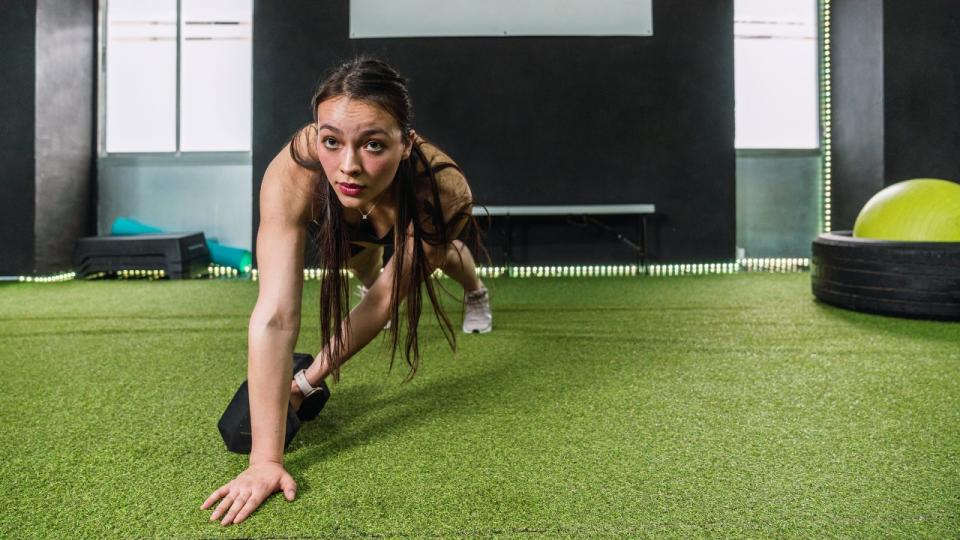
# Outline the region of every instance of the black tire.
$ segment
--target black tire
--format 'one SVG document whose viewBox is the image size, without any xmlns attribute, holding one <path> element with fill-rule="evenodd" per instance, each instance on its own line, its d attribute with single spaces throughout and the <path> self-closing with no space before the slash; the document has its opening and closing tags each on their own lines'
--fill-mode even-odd
<svg viewBox="0 0 960 540">
<path fill-rule="evenodd" d="M 899 242 L 854 238 L 849 230 L 821 234 L 812 244 L 811 276 L 813 296 L 825 303 L 852 310 L 903 317 L 958 321 L 960 317 L 960 242 Z"/>
</svg>

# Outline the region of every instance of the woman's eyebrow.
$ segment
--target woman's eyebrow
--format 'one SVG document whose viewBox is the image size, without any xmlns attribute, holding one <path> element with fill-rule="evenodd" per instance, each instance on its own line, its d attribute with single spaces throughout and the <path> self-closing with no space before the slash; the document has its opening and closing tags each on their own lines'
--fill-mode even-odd
<svg viewBox="0 0 960 540">
<path fill-rule="evenodd" d="M 381 128 L 377 127 L 372 127 L 364 130 L 359 133 L 362 136 L 367 136 L 372 134 L 377 133 L 387 136 L 389 135 L 387 131 Z"/>
<path fill-rule="evenodd" d="M 385 129 L 378 127 L 370 127 L 358 133 L 362 137 L 367 136 L 371 134 L 378 133 L 388 137 L 389 133 Z M 329 124 L 324 123 L 318 127 L 318 131 L 325 129 L 327 129 L 337 134 L 342 135 L 343 133 L 341 130 Z"/>
</svg>

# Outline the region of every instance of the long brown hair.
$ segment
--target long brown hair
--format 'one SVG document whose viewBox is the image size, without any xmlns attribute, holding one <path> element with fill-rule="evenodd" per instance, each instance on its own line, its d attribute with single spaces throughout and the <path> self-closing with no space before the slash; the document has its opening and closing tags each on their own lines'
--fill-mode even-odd
<svg viewBox="0 0 960 540">
<path fill-rule="evenodd" d="M 297 132 L 291 139 L 290 152 L 296 163 L 318 173 L 315 196 L 317 208 L 315 243 L 316 254 L 323 273 L 319 303 L 321 340 L 332 363 L 334 380 L 338 382 L 345 345 L 341 322 L 349 317 L 349 287 L 346 271 L 350 255 L 349 237 L 344 218 L 344 209 L 328 181 L 320 163 L 299 151 L 300 138 L 306 136 L 307 130 L 316 128 L 318 106 L 327 99 L 342 97 L 364 101 L 378 106 L 393 116 L 399 124 L 404 137 L 411 137 L 412 106 L 405 80 L 385 62 L 361 56 L 337 66 L 326 75 L 311 100 L 313 122 Z M 411 380 L 419 365 L 418 324 L 422 309 L 422 288 L 426 290 L 442 331 L 452 350 L 456 351 L 456 335 L 439 299 L 422 242 L 435 246 L 448 246 L 453 239 L 443 216 L 437 173 L 448 168 L 463 173 L 456 164 L 445 161 L 433 163 L 424 155 L 421 141 L 415 141 L 409 158 L 402 160 L 390 188 L 398 206 L 394 226 L 394 278 L 390 308 L 391 370 L 400 344 L 400 291 L 406 292 L 406 336 L 402 353 L 410 371 L 404 382 Z M 475 249 L 483 250 L 477 224 L 471 213 L 473 200 L 466 199 L 453 202 L 461 208 L 450 220 L 451 225 L 466 220 L 466 234 L 474 240 Z M 405 256 L 409 241 L 413 242 L 411 260 Z M 411 273 L 407 282 L 401 279 L 405 271 Z M 407 229 L 413 230 L 412 239 L 408 240 Z"/>
</svg>

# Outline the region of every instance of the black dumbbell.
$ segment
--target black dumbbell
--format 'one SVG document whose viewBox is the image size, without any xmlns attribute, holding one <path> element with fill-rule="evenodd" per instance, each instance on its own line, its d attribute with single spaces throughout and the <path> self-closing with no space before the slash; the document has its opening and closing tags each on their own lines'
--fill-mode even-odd
<svg viewBox="0 0 960 540">
<path fill-rule="evenodd" d="M 252 442 L 248 386 L 246 379 L 237 390 L 218 423 L 219 430 L 228 450 L 235 453 L 246 454 L 250 453 Z M 298 411 L 294 411 L 292 406 L 288 405 L 287 412 L 284 448 L 285 450 L 299 430 L 303 422 L 314 419 L 323 408 L 330 396 L 330 392 L 324 381 L 320 381 L 320 390 L 304 401 Z M 294 353 L 291 377 L 302 369 L 306 369 L 313 363 L 313 358 L 310 354 Z"/>
</svg>

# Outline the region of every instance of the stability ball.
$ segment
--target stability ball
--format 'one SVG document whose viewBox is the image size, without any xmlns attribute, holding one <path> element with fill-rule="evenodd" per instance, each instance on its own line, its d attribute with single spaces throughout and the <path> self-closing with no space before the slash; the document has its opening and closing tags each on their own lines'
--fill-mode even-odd
<svg viewBox="0 0 960 540">
<path fill-rule="evenodd" d="M 880 191 L 869 200 L 858 215 L 853 230 L 853 237 L 894 241 L 931 242 L 960 242 L 960 184 L 943 179 L 910 179 L 891 185 Z"/>
</svg>

